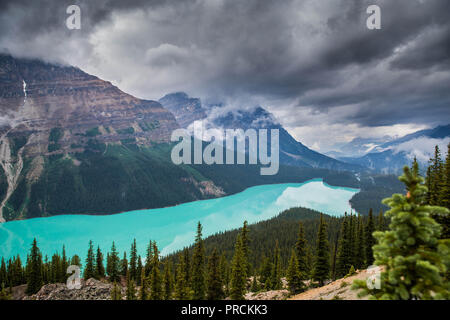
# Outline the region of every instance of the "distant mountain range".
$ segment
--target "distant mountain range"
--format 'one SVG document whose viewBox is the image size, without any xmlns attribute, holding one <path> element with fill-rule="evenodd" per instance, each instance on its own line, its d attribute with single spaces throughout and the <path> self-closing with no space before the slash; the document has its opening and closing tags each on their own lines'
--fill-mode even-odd
<svg viewBox="0 0 450 320">
<path fill-rule="evenodd" d="M 312 150 L 293 138 L 275 119 L 274 116 L 260 106 L 251 107 L 247 109 L 234 110 L 230 111 L 221 104 L 202 106 L 200 99 L 195 98 L 191 98 L 185 93 L 180 92 L 167 95 L 159 100 L 162 105 L 173 113 L 177 121 L 181 126 L 186 128 L 196 120 L 206 120 L 208 127 L 228 129 L 241 129 L 246 130 L 250 128 L 257 129 L 279 129 L 280 157 L 280 164 L 311 168 L 324 168 L 334 170 L 342 170 L 357 171 L 363 169 L 358 165 L 349 164 L 332 158 Z"/>
<path fill-rule="evenodd" d="M 400 138 L 388 141 L 384 143 L 376 144 L 372 142 L 370 149 L 365 155 L 358 157 L 341 157 L 337 154 L 337 159 L 358 165 L 383 173 L 397 173 L 401 171 L 404 165 L 411 163 L 415 157 L 423 169 L 427 164 L 429 159 L 433 154 L 435 145 L 438 145 L 444 154 L 447 150 L 447 146 L 450 142 L 450 125 L 445 125 L 434 128 L 418 131 Z"/>
</svg>

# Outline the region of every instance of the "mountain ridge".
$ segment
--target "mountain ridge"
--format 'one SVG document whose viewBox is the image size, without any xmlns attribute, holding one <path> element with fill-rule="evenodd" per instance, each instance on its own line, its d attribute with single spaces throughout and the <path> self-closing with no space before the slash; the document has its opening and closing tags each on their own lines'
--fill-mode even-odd
<svg viewBox="0 0 450 320">
<path fill-rule="evenodd" d="M 260 106 L 256 106 L 252 108 L 229 111 L 225 108 L 222 112 L 223 105 L 217 104 L 212 107 L 211 106 L 203 107 L 199 98 L 190 98 L 185 92 L 178 92 L 163 96 L 159 101 L 164 107 L 172 112 L 179 123 L 186 128 L 196 120 L 204 120 L 207 126 L 212 128 L 231 129 L 279 129 L 280 153 L 280 164 L 313 168 L 323 168 L 335 170 L 342 170 L 357 171 L 363 169 L 359 166 L 346 163 L 332 158 L 310 149 L 300 142 L 293 138 L 283 126 L 266 110 Z"/>
</svg>

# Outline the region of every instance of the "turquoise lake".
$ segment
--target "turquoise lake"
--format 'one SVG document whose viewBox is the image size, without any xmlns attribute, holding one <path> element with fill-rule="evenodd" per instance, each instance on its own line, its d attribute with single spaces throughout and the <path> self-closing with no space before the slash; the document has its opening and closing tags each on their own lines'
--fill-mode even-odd
<svg viewBox="0 0 450 320">
<path fill-rule="evenodd" d="M 64 243 L 68 257 L 78 253 L 84 262 L 89 240 L 93 240 L 95 247 L 99 245 L 104 253 L 110 250 L 113 240 L 122 256 L 124 250 L 129 251 L 131 243 L 136 237 L 139 254 L 144 256 L 146 247 L 150 239 L 156 241 L 163 255 L 178 250 L 193 242 L 198 221 L 202 222 L 204 238 L 215 233 L 240 227 L 245 220 L 251 223 L 269 219 L 286 209 L 298 206 L 314 209 L 333 216 L 339 216 L 351 211 L 349 200 L 359 189 L 329 186 L 319 178 L 302 183 L 265 185 L 252 187 L 236 194 L 216 199 L 202 200 L 165 208 L 140 210 L 105 216 L 79 215 L 67 215 L 8 222 L 0 224 L 0 256 L 7 258 L 18 254 L 24 259 L 35 237 L 42 252 L 50 257 L 55 252 L 60 252 Z"/>
</svg>

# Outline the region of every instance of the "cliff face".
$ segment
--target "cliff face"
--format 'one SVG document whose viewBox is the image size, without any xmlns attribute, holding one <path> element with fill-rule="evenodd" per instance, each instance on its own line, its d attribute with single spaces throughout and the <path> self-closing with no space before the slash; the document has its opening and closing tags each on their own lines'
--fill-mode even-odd
<svg viewBox="0 0 450 320">
<path fill-rule="evenodd" d="M 158 102 L 139 99 L 123 92 L 108 82 L 86 73 L 77 68 L 46 63 L 42 61 L 34 60 L 17 59 L 7 55 L 0 55 L 0 163 L 2 171 L 0 185 L 0 213 L 7 207 L 11 206 L 7 203 L 23 179 L 28 186 L 38 180 L 44 169 L 47 158 L 53 156 L 65 157 L 71 154 L 89 151 L 100 153 L 105 151 L 99 146 L 130 144 L 140 146 L 149 146 L 154 142 L 168 142 L 172 131 L 179 127 L 173 115 Z M 21 193 L 29 194 L 23 187 Z M 0 214 L 0 221 L 5 221 Z M 8 211 L 18 210 L 14 207 Z"/>
<path fill-rule="evenodd" d="M 179 126 L 172 114 L 161 106 L 158 102 L 138 99 L 121 91 L 110 83 L 72 67 L 53 65 L 38 61 L 15 59 L 10 56 L 0 56 L 0 115 L 3 132 L 8 131 L 8 137 L 27 136 L 26 154 L 32 155 L 54 153 L 66 153 L 86 146 L 90 138 L 95 137 L 98 142 L 119 143 L 124 139 L 133 139 L 139 144 L 169 141 L 170 133 Z M 54 147 L 48 148 L 51 143 L 59 144 Z"/>
</svg>

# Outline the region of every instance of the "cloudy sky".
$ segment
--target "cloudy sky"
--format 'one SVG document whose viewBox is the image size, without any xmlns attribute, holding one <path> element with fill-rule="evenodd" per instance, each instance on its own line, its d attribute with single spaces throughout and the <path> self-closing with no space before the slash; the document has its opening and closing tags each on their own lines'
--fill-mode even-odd
<svg viewBox="0 0 450 320">
<path fill-rule="evenodd" d="M 271 111 L 296 138 L 319 151 L 331 150 L 335 144 L 357 137 L 380 137 L 386 135 L 400 135 L 450 122 L 450 0 L 189 0 L 140 0 L 39 1 L 1 0 L 0 5 L 0 50 L 19 56 L 34 57 L 75 65 L 88 72 L 110 81 L 125 91 L 141 98 L 158 99 L 168 92 L 183 91 L 207 101 L 223 101 L 237 109 L 258 104 Z M 78 4 L 81 9 L 81 30 L 68 30 L 65 25 L 69 4 Z M 381 9 L 381 30 L 370 30 L 366 28 L 367 6 L 377 4 Z"/>
</svg>

